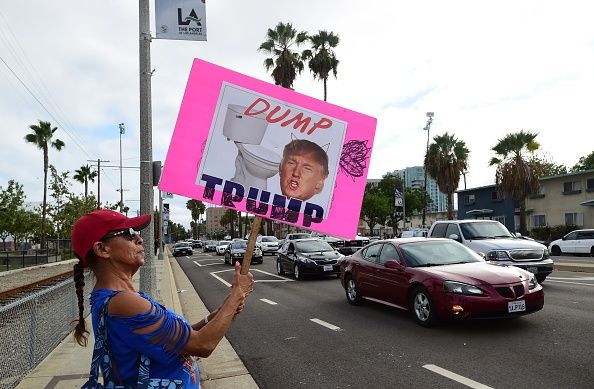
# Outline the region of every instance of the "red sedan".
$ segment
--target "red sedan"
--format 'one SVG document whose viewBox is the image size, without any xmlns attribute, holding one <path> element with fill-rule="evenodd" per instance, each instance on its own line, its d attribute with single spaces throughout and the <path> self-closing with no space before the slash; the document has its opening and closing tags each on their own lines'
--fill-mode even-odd
<svg viewBox="0 0 594 389">
<path fill-rule="evenodd" d="M 516 267 L 486 262 L 482 257 L 458 242 L 448 239 L 407 238 L 376 241 L 344 259 L 341 264 L 341 280 L 349 303 L 359 306 L 365 299 L 411 311 L 418 324 L 428 327 L 440 320 L 457 319 L 514 317 L 535 312 L 543 308 L 544 302 L 543 290 L 532 273 Z"/>
</svg>

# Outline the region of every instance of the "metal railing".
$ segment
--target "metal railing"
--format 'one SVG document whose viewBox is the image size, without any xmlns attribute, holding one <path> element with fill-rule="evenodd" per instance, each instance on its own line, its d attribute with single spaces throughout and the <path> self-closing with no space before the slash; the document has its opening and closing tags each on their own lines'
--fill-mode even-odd
<svg viewBox="0 0 594 389">
<path fill-rule="evenodd" d="M 65 249 L 40 249 L 36 250 L 32 249 L 26 250 L 0 251 L 0 272 L 5 271 L 34 266 L 71 259 L 75 257 L 70 247 Z"/>
<path fill-rule="evenodd" d="M 44 359 L 73 329 L 71 322 L 78 317 L 77 299 L 73 279 L 68 279 L 46 289 L 34 293 L 22 299 L 1 307 L 0 310 L 0 389 L 12 389 Z M 88 273 L 85 277 L 85 286 L 83 294 L 85 299 L 85 314 L 90 313 L 88 297 L 93 287 Z"/>
</svg>

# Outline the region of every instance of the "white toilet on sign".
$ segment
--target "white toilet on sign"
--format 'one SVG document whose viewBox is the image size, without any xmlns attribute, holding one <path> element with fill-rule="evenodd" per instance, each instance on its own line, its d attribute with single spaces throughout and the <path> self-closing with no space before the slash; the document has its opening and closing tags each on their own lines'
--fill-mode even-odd
<svg viewBox="0 0 594 389">
<path fill-rule="evenodd" d="M 223 135 L 234 142 L 238 149 L 238 153 L 235 162 L 236 171 L 234 177 L 230 180 L 242 184 L 246 189 L 250 186 L 265 190 L 267 189 L 267 179 L 278 173 L 279 165 L 282 158 L 276 152 L 261 145 L 262 140 L 265 134 L 267 127 L 267 123 L 263 115 L 248 116 L 243 114 L 248 107 L 232 104 L 228 104 L 223 129 Z"/>
</svg>

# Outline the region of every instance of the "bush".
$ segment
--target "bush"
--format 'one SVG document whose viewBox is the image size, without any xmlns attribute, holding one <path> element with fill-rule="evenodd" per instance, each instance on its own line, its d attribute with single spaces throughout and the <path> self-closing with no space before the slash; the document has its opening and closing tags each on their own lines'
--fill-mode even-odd
<svg viewBox="0 0 594 389">
<path fill-rule="evenodd" d="M 577 229 L 578 229 L 578 226 L 572 225 L 559 225 L 553 226 L 540 227 L 532 229 L 532 235 L 536 240 L 540 240 L 549 243 L 554 240 L 559 239 L 566 235 L 568 233 Z"/>
</svg>

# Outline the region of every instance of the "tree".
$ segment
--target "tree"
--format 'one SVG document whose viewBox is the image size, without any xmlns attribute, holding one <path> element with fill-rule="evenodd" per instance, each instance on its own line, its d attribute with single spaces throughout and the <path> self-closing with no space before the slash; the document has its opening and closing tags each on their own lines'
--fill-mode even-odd
<svg viewBox="0 0 594 389">
<path fill-rule="evenodd" d="M 197 222 L 202 214 L 204 214 L 205 210 L 205 205 L 200 201 L 193 199 L 186 201 L 186 208 L 191 211 L 191 217 L 195 224 L 192 227 L 192 236 L 194 239 L 198 239 L 197 228 L 198 224 Z"/>
<path fill-rule="evenodd" d="M 361 217 L 369 226 L 371 235 L 373 235 L 373 229 L 376 224 L 384 224 L 390 215 L 391 211 L 390 202 L 394 203 L 392 197 L 392 201 L 384 195 L 372 184 L 367 183 L 361 209 Z"/>
<path fill-rule="evenodd" d="M 73 226 L 76 220 L 85 214 L 97 209 L 97 198 L 92 194 L 86 197 L 70 194 L 67 200 L 60 209 L 61 217 L 61 227 L 63 236 L 67 237 L 71 236 Z"/>
<path fill-rule="evenodd" d="M 63 239 L 65 236 L 63 229 L 64 221 L 63 207 L 70 192 L 69 188 L 71 185 L 68 178 L 69 172 L 67 171 L 59 174 L 54 166 L 50 164 L 50 173 L 51 177 L 49 186 L 50 190 L 50 197 L 54 198 L 54 203 L 49 206 L 48 213 L 53 223 L 58 239 Z"/>
<path fill-rule="evenodd" d="M 91 167 L 88 165 L 82 165 L 79 169 L 75 171 L 73 178 L 77 181 L 84 184 L 84 189 L 85 191 L 84 193 L 85 199 L 88 195 L 88 185 L 89 181 L 93 182 L 97 176 L 97 171 L 91 171 Z"/>
<path fill-rule="evenodd" d="M 504 199 L 509 193 L 515 201 L 517 201 L 520 207 L 520 233 L 527 236 L 526 203 L 526 196 L 537 191 L 539 184 L 537 173 L 531 167 L 529 161 L 534 152 L 539 148 L 539 144 L 535 140 L 537 133 L 521 130 L 520 132 L 512 133 L 499 140 L 497 144 L 492 148 L 496 155 L 490 160 L 489 166 L 497 165 L 496 176 L 496 181 L 497 189 Z"/>
<path fill-rule="evenodd" d="M 237 211 L 231 209 L 227 209 L 222 216 L 220 220 L 220 224 L 224 227 L 228 225 L 230 226 L 229 229 L 231 232 L 231 237 L 234 238 L 236 237 L 235 232 L 235 222 L 237 218 Z"/>
<path fill-rule="evenodd" d="M 65 146 L 65 143 L 59 139 L 52 140 L 54 134 L 57 130 L 57 127 L 52 128 L 51 123 L 40 120 L 38 125 L 32 125 L 28 127 L 34 131 L 26 135 L 24 139 L 28 143 L 32 143 L 39 149 L 43 151 L 43 165 L 44 173 L 42 210 L 41 229 L 41 245 L 43 249 L 45 241 L 45 226 L 47 207 L 47 174 L 49 166 L 49 158 L 48 151 L 50 147 L 54 148 L 59 151 Z"/>
<path fill-rule="evenodd" d="M 265 58 L 264 65 L 267 71 L 272 70 L 272 76 L 276 84 L 286 88 L 292 88 L 294 80 L 296 79 L 297 73 L 301 73 L 304 68 L 304 54 L 292 50 L 297 48 L 308 39 L 306 31 L 299 32 L 293 28 L 292 24 L 279 22 L 274 29 L 268 29 L 266 36 L 266 41 L 261 44 L 258 50 L 273 57 Z"/>
<path fill-rule="evenodd" d="M 547 155 L 543 156 L 539 156 L 535 154 L 530 157 L 528 164 L 539 178 L 559 175 L 567 173 L 567 167 L 562 164 L 558 164 L 553 161 L 551 157 Z"/>
<path fill-rule="evenodd" d="M 468 170 L 468 166 L 469 150 L 466 146 L 464 141 L 460 140 L 446 132 L 442 135 L 438 135 L 433 138 L 434 143 L 430 144 L 428 151 L 425 156 L 424 162 L 424 166 L 430 176 L 435 179 L 440 190 L 447 195 L 447 206 L 448 220 L 453 220 L 453 194 L 458 188 L 461 175 Z"/>
<path fill-rule="evenodd" d="M 312 45 L 314 53 L 313 56 L 309 50 L 304 51 L 305 58 L 308 59 L 308 65 L 313 74 L 314 79 L 322 80 L 324 89 L 324 102 L 327 98 L 327 80 L 331 71 L 336 79 L 337 75 L 337 67 L 339 63 L 333 50 L 339 43 L 339 36 L 334 34 L 333 32 L 328 32 L 324 30 L 320 30 L 318 33 L 308 38 Z"/>
<path fill-rule="evenodd" d="M 18 214 L 21 210 L 26 196 L 23 189 L 23 185 L 13 180 L 9 180 L 6 189 L 0 188 L 0 238 L 3 242 L 4 248 L 6 244 L 6 238 L 10 235 L 14 235 L 14 232 L 17 225 Z"/>
<path fill-rule="evenodd" d="M 571 169 L 572 172 L 574 172 L 590 170 L 594 169 L 594 151 L 587 156 L 581 157 L 580 156 L 578 163 L 574 165 Z"/>
</svg>

